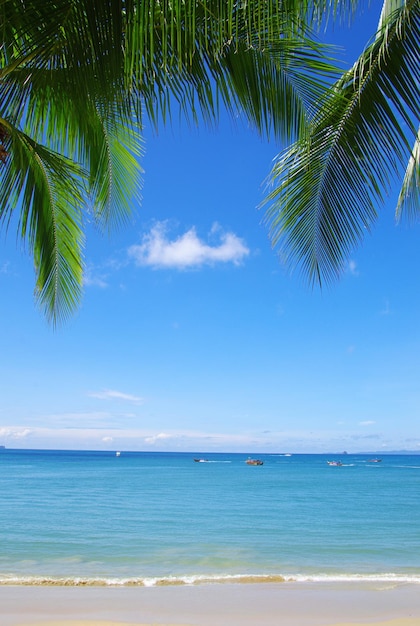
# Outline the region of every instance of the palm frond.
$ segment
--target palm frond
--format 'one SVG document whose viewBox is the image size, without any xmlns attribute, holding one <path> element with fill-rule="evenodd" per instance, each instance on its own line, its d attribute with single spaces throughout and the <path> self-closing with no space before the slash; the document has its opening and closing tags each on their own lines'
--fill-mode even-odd
<svg viewBox="0 0 420 626">
<path fill-rule="evenodd" d="M 369 46 L 351 70 L 342 77 L 320 102 L 307 136 L 299 140 L 281 155 L 274 167 L 271 176 L 273 187 L 265 201 L 269 205 L 266 216 L 274 246 L 282 245 L 287 260 L 293 266 L 299 266 L 310 281 L 321 284 L 338 276 L 348 255 L 370 229 L 377 216 L 377 208 L 411 153 L 411 144 L 418 131 L 413 120 L 418 119 L 420 103 L 418 89 L 420 78 L 418 59 L 420 8 L 419 2 L 411 2 L 391 14 L 384 23 L 374 42 Z"/>
<path fill-rule="evenodd" d="M 217 118 L 220 97 L 224 105 L 236 115 L 241 112 L 262 134 L 274 132 L 281 137 L 290 136 L 290 128 L 300 127 L 302 108 L 317 97 L 337 71 L 325 55 L 329 49 L 316 42 L 314 33 L 309 25 L 319 7 L 330 7 L 328 3 L 322 2 L 318 5 L 292 0 L 284 3 L 216 1 L 178 1 L 176 2 L 143 2 L 139 11 L 133 4 L 131 17 L 127 17 L 127 73 L 132 73 L 136 90 L 143 95 L 148 116 L 154 121 L 170 115 L 172 99 L 177 101 L 184 116 L 195 122 L 200 116 L 209 122 Z M 295 102 L 305 94 L 307 99 L 300 102 L 298 107 L 291 106 L 290 95 L 293 91 Z"/>
<path fill-rule="evenodd" d="M 304 132 L 309 120 L 313 102 L 317 100 L 331 82 L 332 78 L 337 76 L 337 70 L 323 58 L 327 48 L 320 48 L 314 42 L 307 39 L 291 40 L 283 37 L 277 44 L 261 52 L 255 50 L 252 55 L 241 49 L 227 48 L 219 64 L 213 70 L 218 90 L 221 91 L 224 105 L 234 113 L 243 112 L 248 120 L 265 135 L 273 134 L 283 140 L 290 140 Z"/>
<path fill-rule="evenodd" d="M 128 219 L 139 206 L 141 202 L 142 169 L 141 160 L 144 150 L 144 145 L 141 133 L 141 129 L 135 121 L 128 123 L 115 120 L 113 116 L 107 117 L 97 110 L 96 124 L 97 128 L 95 148 L 100 148 L 100 152 L 95 151 L 94 161 L 91 152 L 89 156 L 90 178 L 89 195 L 92 199 L 92 204 L 95 220 L 102 230 L 111 230 L 118 226 L 126 223 Z"/>
<path fill-rule="evenodd" d="M 82 258 L 77 249 L 73 252 L 64 229 L 60 228 L 57 216 L 65 214 L 67 201 L 71 212 L 72 199 L 77 199 L 77 206 L 84 200 L 84 211 L 91 207 L 91 218 L 104 229 L 110 229 L 126 220 L 140 201 L 142 140 L 140 130 L 131 116 L 131 104 L 124 103 L 112 110 L 107 102 L 102 109 L 85 94 L 83 101 L 69 90 L 65 80 L 60 80 L 64 72 L 57 70 L 53 80 L 55 89 L 51 89 L 51 81 L 45 69 L 31 70 L 36 79 L 37 88 L 26 78 L 27 70 L 17 71 L 0 85 L 0 90 L 4 95 L 0 107 L 0 116 L 13 110 L 14 103 L 18 114 L 13 116 L 24 129 L 11 135 L 7 163 L 10 167 L 7 174 L 20 180 L 21 172 L 27 172 L 25 183 L 27 191 L 33 186 L 33 198 L 28 191 L 21 195 L 23 226 L 27 223 L 25 213 L 39 214 L 45 210 L 42 220 L 38 217 L 38 232 L 44 222 L 58 225 L 51 229 L 52 240 L 45 233 L 36 259 L 36 245 L 42 238 L 31 237 L 27 228 L 22 227 L 21 236 L 27 238 L 34 252 L 37 277 L 37 296 L 45 309 L 50 298 L 50 310 L 45 312 L 55 322 L 60 316 L 58 309 L 63 307 L 63 318 L 80 303 Z M 6 219 L 9 207 L 15 207 L 17 195 L 3 186 L 3 201 L 9 200 L 0 209 L 0 216 Z M 47 261 L 54 258 L 54 254 L 45 252 L 46 247 L 53 245 L 61 251 L 55 255 L 59 260 L 54 267 Z M 29 147 L 39 156 L 24 159 L 25 151 L 21 155 L 24 146 Z M 75 264 L 74 253 L 80 260 Z M 73 292 L 73 303 L 68 299 Z M 46 189 L 39 191 L 41 183 Z M 68 155 L 60 160 L 58 155 Z M 63 179 L 60 191 L 60 175 Z M 44 202 L 39 201 L 42 195 Z"/>
<path fill-rule="evenodd" d="M 13 148 L 13 158 L 7 158 L 0 172 L 2 191 L 0 198 L 0 220 L 8 226 L 14 214 L 15 207 L 21 207 L 18 230 L 22 239 L 27 241 L 34 255 L 36 277 L 36 298 L 47 317 L 55 324 L 64 319 L 75 310 L 80 302 L 83 270 L 82 251 L 84 238 L 81 226 L 82 192 L 80 181 L 84 174 L 81 168 L 68 159 L 45 148 L 17 129 L 7 126 Z"/>
<path fill-rule="evenodd" d="M 184 116 L 193 121 L 217 119 L 221 102 L 233 113 L 242 112 L 260 132 L 290 138 L 305 132 L 311 106 L 335 71 L 325 48 L 316 43 L 312 25 L 321 23 L 326 15 L 353 11 L 356 0 L 331 0 L 268 2 L 264 0 L 55 0 L 53 4 L 37 0 L 0 0 L 0 26 L 3 38 L 0 50 L 0 129 L 5 128 L 8 141 L 1 174 L 4 183 L 0 207 L 0 221 L 8 223 L 16 200 L 21 208 L 21 235 L 28 240 L 35 257 L 38 294 L 53 320 L 68 313 L 80 296 L 82 221 L 80 210 L 90 211 L 102 229 L 123 222 L 140 199 L 143 109 L 152 121 L 169 118 L 175 102 Z"/>
<path fill-rule="evenodd" d="M 396 212 L 396 218 L 398 222 L 403 216 L 412 221 L 418 220 L 420 208 L 420 127 L 413 148 L 407 167 L 398 201 Z"/>
</svg>

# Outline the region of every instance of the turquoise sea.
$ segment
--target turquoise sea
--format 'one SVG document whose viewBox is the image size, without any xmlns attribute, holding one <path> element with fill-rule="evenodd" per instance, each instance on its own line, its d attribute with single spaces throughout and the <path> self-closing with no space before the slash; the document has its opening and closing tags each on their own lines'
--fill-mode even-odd
<svg viewBox="0 0 420 626">
<path fill-rule="evenodd" d="M 187 584 L 205 582 L 289 580 L 302 581 L 364 580 L 420 583 L 420 456 L 384 455 L 381 462 L 373 463 L 369 456 L 348 454 L 335 457 L 319 455 L 260 455 L 263 466 L 248 466 L 245 454 L 146 453 L 121 451 L 119 456 L 112 452 L 14 450 L 0 450 L 0 584 Z M 343 466 L 329 466 L 326 461 L 340 458 Z M 195 457 L 205 458 L 208 462 L 194 463 Z"/>
</svg>

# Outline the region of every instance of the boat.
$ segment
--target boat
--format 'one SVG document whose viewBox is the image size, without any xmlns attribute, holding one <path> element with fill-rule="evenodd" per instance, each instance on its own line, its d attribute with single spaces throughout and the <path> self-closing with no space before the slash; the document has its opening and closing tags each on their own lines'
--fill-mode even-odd
<svg viewBox="0 0 420 626">
<path fill-rule="evenodd" d="M 341 466 L 343 465 L 341 461 L 334 460 L 332 461 L 327 461 L 327 464 L 331 466 Z"/>
<path fill-rule="evenodd" d="M 122 452 L 118 451 L 115 453 L 118 458 L 121 454 L 121 453 Z"/>
<path fill-rule="evenodd" d="M 209 462 L 208 459 L 204 458 L 194 458 L 194 462 L 203 463 Z"/>
<path fill-rule="evenodd" d="M 376 458 L 372 458 L 374 459 L 369 459 L 368 462 L 373 463 L 378 463 L 382 462 L 382 459 Z"/>
<path fill-rule="evenodd" d="M 246 464 L 255 466 L 262 465 L 263 465 L 263 461 L 259 459 L 254 459 L 250 458 L 246 460 Z"/>
</svg>

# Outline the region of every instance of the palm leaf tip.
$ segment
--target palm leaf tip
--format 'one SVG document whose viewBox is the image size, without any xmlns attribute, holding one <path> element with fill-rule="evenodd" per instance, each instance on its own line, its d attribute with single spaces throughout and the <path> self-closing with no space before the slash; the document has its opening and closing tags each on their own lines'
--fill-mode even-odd
<svg viewBox="0 0 420 626">
<path fill-rule="evenodd" d="M 417 221 L 419 217 L 420 207 L 420 126 L 416 139 L 407 167 L 404 178 L 402 187 L 399 196 L 396 211 L 396 219 L 398 223 L 404 215 L 411 221 Z"/>
</svg>

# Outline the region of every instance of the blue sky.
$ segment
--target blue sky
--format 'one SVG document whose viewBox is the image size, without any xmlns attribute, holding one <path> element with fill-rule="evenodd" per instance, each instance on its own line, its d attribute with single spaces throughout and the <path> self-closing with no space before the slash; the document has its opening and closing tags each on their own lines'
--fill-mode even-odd
<svg viewBox="0 0 420 626">
<path fill-rule="evenodd" d="M 224 114 L 217 130 L 161 127 L 157 137 L 147 128 L 143 201 L 132 224 L 105 238 L 89 226 L 86 250 L 87 269 L 85 295 L 81 309 L 65 326 L 54 331 L 35 307 L 33 297 L 34 280 L 31 260 L 16 243 L 14 233 L 1 234 L 0 256 L 1 322 L 0 331 L 1 361 L 0 444 L 18 448 L 44 448 L 203 451 L 284 452 L 383 451 L 399 449 L 420 450 L 420 356 L 418 266 L 418 226 L 394 225 L 395 196 L 389 198 L 373 231 L 350 259 L 341 281 L 321 292 L 313 291 L 281 265 L 270 244 L 259 205 L 264 195 L 264 183 L 280 145 L 264 141 L 244 126 L 234 127 Z M 336 29 L 334 37 L 349 48 L 349 59 L 357 56 L 377 22 L 379 9 L 378 4 L 350 31 Z"/>
</svg>

